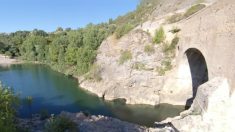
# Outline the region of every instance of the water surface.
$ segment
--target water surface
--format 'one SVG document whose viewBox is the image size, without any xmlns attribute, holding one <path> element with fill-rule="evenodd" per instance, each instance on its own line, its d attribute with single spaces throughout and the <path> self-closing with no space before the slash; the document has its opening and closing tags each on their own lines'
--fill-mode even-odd
<svg viewBox="0 0 235 132">
<path fill-rule="evenodd" d="M 163 120 L 168 117 L 172 117 L 178 115 L 185 108 L 182 106 L 175 106 L 166 104 L 162 104 L 157 106 L 143 105 L 128 105 L 115 101 L 105 101 L 98 97 L 83 90 L 79 88 L 77 80 L 52 70 L 47 66 L 43 65 L 29 64 L 22 64 L 18 65 L 13 65 L 9 67 L 0 67 L 0 79 L 4 85 L 9 86 L 13 88 L 15 93 L 19 94 L 20 99 L 22 100 L 19 110 L 19 116 L 24 118 L 25 117 L 30 117 L 30 115 L 36 113 L 40 113 L 40 111 L 47 111 L 51 114 L 57 114 L 62 111 L 75 112 L 85 111 L 95 115 L 101 114 L 102 115 L 114 117 L 126 121 L 136 123 L 142 125 L 148 126 L 152 126 L 155 121 L 159 121 Z M 32 103 L 26 103 L 25 98 L 29 96 L 32 97 Z"/>
</svg>

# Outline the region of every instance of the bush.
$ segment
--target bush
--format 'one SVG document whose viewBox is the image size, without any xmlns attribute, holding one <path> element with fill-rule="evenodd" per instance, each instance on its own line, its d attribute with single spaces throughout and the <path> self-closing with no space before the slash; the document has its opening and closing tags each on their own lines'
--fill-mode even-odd
<svg viewBox="0 0 235 132">
<path fill-rule="evenodd" d="M 116 38 L 118 39 L 125 35 L 126 34 L 135 27 L 130 24 L 124 24 L 124 25 L 117 28 L 115 32 Z"/>
<path fill-rule="evenodd" d="M 86 79 L 90 80 L 101 81 L 102 80 L 101 73 L 102 69 L 101 66 L 94 64 L 91 68 L 91 69 L 85 76 Z"/>
<path fill-rule="evenodd" d="M 172 41 L 170 45 L 169 45 L 166 43 L 163 48 L 164 53 L 166 53 L 173 52 L 176 48 L 177 45 L 179 41 L 179 37 L 175 36 Z"/>
<path fill-rule="evenodd" d="M 119 64 L 123 64 L 127 61 L 132 59 L 132 53 L 128 50 L 124 51 L 123 52 L 122 50 L 121 55 L 119 59 Z"/>
<path fill-rule="evenodd" d="M 184 15 L 185 19 L 186 18 L 197 12 L 202 9 L 206 7 L 204 4 L 199 4 L 195 5 L 188 9 Z"/>
<path fill-rule="evenodd" d="M 171 60 L 164 60 L 161 62 L 161 66 L 157 67 L 157 69 L 156 69 L 159 75 L 161 76 L 165 75 L 165 72 L 171 70 L 172 69 Z"/>
<path fill-rule="evenodd" d="M 76 132 L 78 131 L 76 125 L 77 124 L 73 122 L 73 121 L 66 117 L 60 116 L 55 118 L 54 117 L 50 118 L 50 120 L 46 123 L 45 130 L 47 132 L 67 132 L 65 131 L 72 132 Z"/>
<path fill-rule="evenodd" d="M 155 36 L 153 40 L 155 44 L 156 43 L 159 44 L 157 43 L 162 43 L 165 39 L 165 33 L 163 27 L 161 27 L 157 30 L 156 31 Z"/>
<path fill-rule="evenodd" d="M 144 48 L 144 52 L 145 52 L 149 54 L 153 54 L 155 51 L 154 47 L 151 45 L 146 45 Z"/>
<path fill-rule="evenodd" d="M 16 127 L 14 123 L 14 121 L 16 110 L 15 106 L 17 105 L 18 99 L 13 93 L 12 89 L 11 89 L 4 87 L 0 82 L 0 131 L 3 132 L 12 132 L 16 131 Z"/>
<path fill-rule="evenodd" d="M 167 23 L 172 24 L 170 23 L 175 23 L 183 19 L 183 15 L 181 13 L 177 13 L 173 15 L 168 18 L 167 19 Z"/>
</svg>

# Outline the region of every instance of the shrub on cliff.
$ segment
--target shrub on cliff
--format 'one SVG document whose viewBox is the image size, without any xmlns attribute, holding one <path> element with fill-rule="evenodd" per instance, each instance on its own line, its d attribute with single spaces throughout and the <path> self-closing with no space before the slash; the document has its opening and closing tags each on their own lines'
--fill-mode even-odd
<svg viewBox="0 0 235 132">
<path fill-rule="evenodd" d="M 16 111 L 15 107 L 17 104 L 17 98 L 13 93 L 12 89 L 5 87 L 0 83 L 0 131 L 3 132 L 12 132 L 16 131 L 16 128 L 14 122 L 15 115 Z"/>
<path fill-rule="evenodd" d="M 155 35 L 153 41 L 153 42 L 158 44 L 163 42 L 165 39 L 165 33 L 163 27 L 160 27 L 157 31 L 156 29 Z"/>
<path fill-rule="evenodd" d="M 131 51 L 127 50 L 124 51 L 123 52 L 122 50 L 121 55 L 119 59 L 119 64 L 123 64 L 127 61 L 132 59 L 132 55 Z"/>
<path fill-rule="evenodd" d="M 190 8 L 185 12 L 184 17 L 186 18 L 197 12 L 202 9 L 206 7 L 204 4 L 199 4 L 195 5 Z"/>
<path fill-rule="evenodd" d="M 175 23 L 183 19 L 183 15 L 181 13 L 177 13 L 167 18 L 166 22 L 170 24 L 173 23 Z"/>
<path fill-rule="evenodd" d="M 154 47 L 151 45 L 146 45 L 144 48 L 144 52 L 148 54 L 153 54 L 155 51 Z"/>
<path fill-rule="evenodd" d="M 115 34 L 117 39 L 121 38 L 123 36 L 128 33 L 128 32 L 134 28 L 134 26 L 130 24 L 125 24 L 117 28 Z"/>
<path fill-rule="evenodd" d="M 58 117 L 51 117 L 47 123 L 46 122 L 45 131 L 48 132 L 76 132 L 78 131 L 76 125 L 77 124 L 73 122 L 73 121 L 66 117 L 60 116 Z"/>
</svg>

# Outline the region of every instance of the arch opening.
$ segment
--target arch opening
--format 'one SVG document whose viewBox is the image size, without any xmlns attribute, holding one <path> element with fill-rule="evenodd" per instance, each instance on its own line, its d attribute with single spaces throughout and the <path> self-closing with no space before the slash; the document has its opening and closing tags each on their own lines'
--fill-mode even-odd
<svg viewBox="0 0 235 132">
<path fill-rule="evenodd" d="M 189 108 L 191 105 L 193 101 L 196 96 L 197 91 L 199 86 L 204 83 L 208 81 L 209 80 L 208 75 L 208 71 L 206 61 L 203 55 L 198 49 L 194 48 L 190 48 L 185 52 L 185 56 L 186 55 L 190 70 L 192 83 L 192 98 L 188 99 L 186 103 L 186 108 Z"/>
</svg>

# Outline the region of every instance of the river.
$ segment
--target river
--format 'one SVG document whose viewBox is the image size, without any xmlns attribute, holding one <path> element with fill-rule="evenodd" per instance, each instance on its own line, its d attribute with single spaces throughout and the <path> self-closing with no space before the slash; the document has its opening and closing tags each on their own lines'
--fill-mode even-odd
<svg viewBox="0 0 235 132">
<path fill-rule="evenodd" d="M 184 110 L 184 106 L 175 106 L 167 104 L 163 104 L 155 106 L 145 105 L 128 105 L 119 101 L 106 101 L 100 98 L 95 95 L 89 93 L 80 88 L 76 79 L 66 76 L 58 72 L 52 70 L 47 66 L 39 64 L 20 64 L 16 65 L 12 65 L 7 67 L 0 67 L 0 79 L 2 83 L 6 86 L 13 88 L 14 92 L 18 95 L 21 100 L 18 112 L 18 116 L 24 118 L 28 118 L 31 114 L 38 113 L 42 111 L 48 111 L 49 114 L 58 114 L 62 111 L 74 112 L 78 112 L 83 111 L 91 114 L 98 115 L 102 115 L 114 117 L 124 121 L 135 123 L 142 125 L 149 126 L 153 126 L 154 122 L 163 120 L 168 117 L 173 117 L 179 115 L 180 112 Z M 32 97 L 32 102 L 28 103 L 24 100 L 28 97 Z"/>
</svg>

